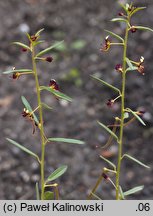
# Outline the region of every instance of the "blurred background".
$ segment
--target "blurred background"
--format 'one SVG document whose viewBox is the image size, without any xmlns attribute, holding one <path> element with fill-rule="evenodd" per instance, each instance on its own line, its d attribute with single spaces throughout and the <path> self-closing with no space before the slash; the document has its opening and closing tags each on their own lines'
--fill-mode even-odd
<svg viewBox="0 0 153 216">
<path fill-rule="evenodd" d="M 98 126 L 96 120 L 100 121 L 107 125 L 113 123 L 115 117 L 119 115 L 120 109 L 120 100 L 114 104 L 113 109 L 106 106 L 107 100 L 116 96 L 113 91 L 103 86 L 98 82 L 92 79 L 90 75 L 95 74 L 110 83 L 120 88 L 121 75 L 114 70 L 115 65 L 121 63 L 122 49 L 114 46 L 106 53 L 99 52 L 100 46 L 107 34 L 104 29 L 110 30 L 122 35 L 124 34 L 124 24 L 113 23 L 109 21 L 121 11 L 117 2 L 112 0 L 90 0 L 86 1 L 76 0 L 6 0 L 0 2 L 0 72 L 13 68 L 31 68 L 30 54 L 21 52 L 20 48 L 12 45 L 12 41 L 28 42 L 24 32 L 34 33 L 41 28 L 45 28 L 41 38 L 47 41 L 39 46 L 41 50 L 57 41 L 65 40 L 63 44 L 51 53 L 54 59 L 52 63 L 44 62 L 38 63 L 40 81 L 41 85 L 48 85 L 51 78 L 56 80 L 60 87 L 61 91 L 73 98 L 72 104 L 56 100 L 52 95 L 46 92 L 43 96 L 43 101 L 53 107 L 53 111 L 45 110 L 44 119 L 46 134 L 50 137 L 63 137 L 80 139 L 86 142 L 84 146 L 55 143 L 47 146 L 46 157 L 46 178 L 54 169 L 63 164 L 68 165 L 68 171 L 57 181 L 60 185 L 60 199 L 86 199 L 88 193 L 95 183 L 102 169 L 107 164 L 98 156 L 102 155 L 116 163 L 117 153 L 117 144 L 113 143 L 109 148 L 101 149 L 108 139 L 108 133 Z M 13 139 L 40 155 L 39 131 L 32 135 L 32 129 L 31 124 L 23 119 L 22 115 L 23 105 L 21 101 L 21 95 L 25 96 L 34 108 L 37 103 L 35 93 L 34 80 L 29 76 L 24 76 L 17 80 L 13 80 L 11 76 L 0 73 L 0 80 L 0 194 L 0 199 L 35 199 L 35 182 L 39 180 L 39 168 L 37 162 L 32 158 L 7 142 L 6 137 Z M 125 128 L 124 146 L 123 150 L 147 164 L 152 168 L 148 170 L 126 159 L 122 165 L 121 183 L 124 191 L 139 185 L 145 185 L 144 190 L 128 198 L 131 199 L 153 199 L 153 193 L 153 113 L 153 66 L 152 62 L 153 50 L 153 36 L 151 32 L 138 31 L 130 35 L 128 56 L 137 62 L 143 55 L 145 59 L 145 77 L 136 71 L 128 73 L 126 91 L 126 104 L 133 109 L 146 110 L 143 119 L 148 126 L 144 127 L 137 121 Z M 139 12 L 133 20 L 133 24 L 148 26 L 153 28 L 153 0 L 148 0 L 135 1 L 136 6 L 147 6 L 146 10 Z M 103 182 L 98 189 L 96 194 L 103 199 L 114 199 L 115 191 L 109 183 Z"/>
</svg>

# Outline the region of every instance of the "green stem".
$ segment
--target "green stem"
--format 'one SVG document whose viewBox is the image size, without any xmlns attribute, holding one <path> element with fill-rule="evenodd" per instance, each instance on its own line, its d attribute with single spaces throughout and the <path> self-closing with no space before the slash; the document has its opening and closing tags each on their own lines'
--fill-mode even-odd
<svg viewBox="0 0 153 216">
<path fill-rule="evenodd" d="M 101 182 L 102 182 L 103 177 L 102 173 L 103 175 L 103 169 L 102 172 L 99 177 L 95 185 L 90 193 L 87 198 L 89 201 L 91 199 L 93 195 L 96 191 Z"/>
<path fill-rule="evenodd" d="M 33 71 L 35 79 L 36 89 L 37 95 L 37 99 L 39 110 L 40 127 L 41 144 L 41 159 L 40 163 L 41 175 L 41 200 L 45 199 L 44 198 L 44 182 L 45 184 L 44 175 L 44 171 L 45 155 L 45 140 L 44 135 L 43 118 L 42 105 L 41 101 L 40 88 L 38 77 L 36 65 L 35 58 L 35 53 L 34 46 L 32 46 L 32 59 Z"/>
<path fill-rule="evenodd" d="M 119 189 L 120 179 L 121 163 L 122 155 L 123 139 L 124 123 L 124 118 L 125 102 L 125 92 L 126 76 L 126 60 L 127 50 L 128 34 L 128 26 L 127 24 L 126 29 L 124 43 L 123 60 L 123 64 L 122 81 L 122 87 L 121 96 L 122 94 L 121 101 L 121 117 L 120 130 L 119 135 L 118 148 L 119 146 L 118 155 L 117 167 L 116 182 L 116 200 L 119 200 Z"/>
</svg>

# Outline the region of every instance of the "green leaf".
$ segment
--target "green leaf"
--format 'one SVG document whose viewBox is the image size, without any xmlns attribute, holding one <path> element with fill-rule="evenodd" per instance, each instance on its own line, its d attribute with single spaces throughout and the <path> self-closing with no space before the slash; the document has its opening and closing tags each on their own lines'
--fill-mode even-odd
<svg viewBox="0 0 153 216">
<path fill-rule="evenodd" d="M 23 43 L 19 42 L 14 42 L 11 44 L 14 44 L 22 47 L 23 48 L 24 48 L 31 51 L 30 47 Z"/>
<path fill-rule="evenodd" d="M 29 112 L 33 112 L 33 110 L 30 105 L 26 98 L 23 96 L 21 96 L 22 103 L 23 103 L 25 107 Z M 39 121 L 36 115 L 34 113 L 32 114 L 36 123 L 39 124 Z"/>
<path fill-rule="evenodd" d="M 106 126 L 102 123 L 98 121 L 97 121 L 100 126 L 102 127 L 111 135 L 118 141 L 118 138 L 116 134 Z"/>
<path fill-rule="evenodd" d="M 37 158 L 38 161 L 39 159 L 39 157 L 34 153 L 30 150 L 26 148 L 20 144 L 13 140 L 8 138 L 5 139 L 10 142 L 12 144 L 19 148 L 25 152 L 36 158 Z"/>
<path fill-rule="evenodd" d="M 36 199 L 39 200 L 40 200 L 39 187 L 39 185 L 37 181 L 35 186 L 36 192 Z"/>
<path fill-rule="evenodd" d="M 118 4 L 123 8 L 126 13 L 127 11 L 127 10 L 125 6 L 121 3 Z"/>
<path fill-rule="evenodd" d="M 131 6 L 127 3 L 125 6 L 126 10 L 129 10 L 127 9 Z"/>
<path fill-rule="evenodd" d="M 126 157 L 135 162 L 144 167 L 149 169 L 150 167 L 146 165 L 140 161 L 133 157 L 127 154 L 124 154 L 122 158 Z"/>
<path fill-rule="evenodd" d="M 55 47 L 55 50 L 61 52 L 66 52 L 68 48 L 66 43 L 63 41 L 64 42 L 59 45 L 60 46 Z"/>
<path fill-rule="evenodd" d="M 128 108 L 127 111 L 131 112 L 137 119 L 142 125 L 146 126 L 146 125 L 142 119 L 136 114 L 137 113 Z"/>
<path fill-rule="evenodd" d="M 84 48 L 86 44 L 86 41 L 82 40 L 78 40 L 74 41 L 71 45 L 71 48 L 76 50 L 80 50 Z"/>
<path fill-rule="evenodd" d="M 42 103 L 42 106 L 47 109 L 52 110 L 52 107 L 51 107 L 45 103 Z"/>
<path fill-rule="evenodd" d="M 22 73 L 27 72 L 32 73 L 32 70 L 30 69 L 21 69 L 17 70 L 11 70 L 3 72 L 3 74 L 8 74 L 18 72 L 18 73 Z"/>
<path fill-rule="evenodd" d="M 125 199 L 123 191 L 121 187 L 122 186 L 119 186 L 119 190 L 121 198 L 123 201 Z"/>
<path fill-rule="evenodd" d="M 44 50 L 43 50 L 36 55 L 36 57 L 42 56 L 43 55 L 49 52 L 53 49 L 57 47 L 61 44 L 63 43 L 63 41 L 59 41 L 61 42 L 58 42 Z"/>
<path fill-rule="evenodd" d="M 32 44 L 35 46 L 45 42 L 44 40 L 40 40 L 38 41 L 34 41 L 36 42 Z"/>
<path fill-rule="evenodd" d="M 131 16 L 137 12 L 141 10 L 146 9 L 146 7 L 137 7 L 131 14 L 130 12 L 130 16 Z"/>
<path fill-rule="evenodd" d="M 107 30 L 103 30 L 109 33 L 111 35 L 122 41 L 124 44 L 124 39 L 118 35 L 113 32 Z"/>
<path fill-rule="evenodd" d="M 133 26 L 137 29 L 142 30 L 147 30 L 153 32 L 153 29 L 152 29 L 148 27 L 140 26 Z"/>
<path fill-rule="evenodd" d="M 120 95 L 120 90 L 112 85 L 106 82 L 99 78 L 94 75 L 91 75 L 91 77 L 99 81 L 106 86 L 118 92 L 119 92 Z"/>
<path fill-rule="evenodd" d="M 127 196 L 135 193 L 139 191 L 143 190 L 144 186 L 142 185 L 140 186 L 138 186 L 131 189 L 125 192 L 124 191 L 124 196 Z"/>
<path fill-rule="evenodd" d="M 132 68 L 129 67 L 125 70 L 127 71 L 125 72 L 130 71 L 138 70 L 138 67 L 133 66 Z"/>
<path fill-rule="evenodd" d="M 44 194 L 44 200 L 54 200 L 54 193 L 49 191 L 46 191 Z"/>
<path fill-rule="evenodd" d="M 47 178 L 46 183 L 54 180 L 58 178 L 63 175 L 66 171 L 68 167 L 64 165 L 62 166 L 57 169 Z"/>
<path fill-rule="evenodd" d="M 123 18 L 114 18 L 110 21 L 115 22 L 127 22 L 127 20 Z"/>
<path fill-rule="evenodd" d="M 82 144 L 80 145 L 84 144 L 84 142 L 79 140 L 74 139 L 60 138 L 48 138 L 48 141 L 55 142 L 62 142 L 74 144 Z"/>
<path fill-rule="evenodd" d="M 35 35 L 35 36 L 39 36 L 42 31 L 44 31 L 44 28 L 43 28 L 39 30 L 38 30 Z"/>
<path fill-rule="evenodd" d="M 114 163 L 112 163 L 112 162 L 101 155 L 100 158 L 104 160 L 106 162 L 111 166 L 115 169 L 113 170 L 116 170 L 116 167 Z"/>
<path fill-rule="evenodd" d="M 130 60 L 126 57 L 126 61 L 131 71 L 132 69 L 133 71 L 134 67 Z"/>
<path fill-rule="evenodd" d="M 49 87 L 43 86 L 42 87 L 41 85 L 40 90 L 44 90 L 48 91 L 52 93 L 59 98 L 62 98 L 63 99 L 71 102 L 73 100 L 68 96 L 59 91 L 53 89 Z"/>
</svg>

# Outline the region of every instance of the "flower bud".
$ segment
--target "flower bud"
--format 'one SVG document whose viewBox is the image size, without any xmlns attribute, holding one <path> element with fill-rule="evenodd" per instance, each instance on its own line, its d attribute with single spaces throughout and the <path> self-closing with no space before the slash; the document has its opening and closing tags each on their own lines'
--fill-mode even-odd
<svg viewBox="0 0 153 216">
<path fill-rule="evenodd" d="M 23 47 L 21 50 L 23 52 L 27 52 L 27 49 Z"/>
<path fill-rule="evenodd" d="M 130 29 L 131 33 L 135 33 L 137 30 L 135 26 L 132 26 Z"/>
<path fill-rule="evenodd" d="M 15 80 L 19 79 L 19 78 L 21 74 L 17 72 L 14 72 L 12 76 L 13 79 Z"/>
<path fill-rule="evenodd" d="M 120 16 L 124 16 L 124 13 L 123 12 L 119 12 L 118 15 Z"/>
<path fill-rule="evenodd" d="M 105 104 L 109 107 L 112 107 L 114 103 L 114 100 L 113 99 L 109 99 L 107 103 Z"/>
<path fill-rule="evenodd" d="M 45 58 L 45 61 L 52 62 L 53 61 L 53 57 L 49 56 Z"/>
<path fill-rule="evenodd" d="M 102 177 L 106 180 L 108 180 L 109 177 L 104 173 L 102 173 Z"/>
<path fill-rule="evenodd" d="M 119 72 L 123 72 L 123 69 L 121 64 L 117 64 L 115 67 L 115 70 Z"/>
</svg>

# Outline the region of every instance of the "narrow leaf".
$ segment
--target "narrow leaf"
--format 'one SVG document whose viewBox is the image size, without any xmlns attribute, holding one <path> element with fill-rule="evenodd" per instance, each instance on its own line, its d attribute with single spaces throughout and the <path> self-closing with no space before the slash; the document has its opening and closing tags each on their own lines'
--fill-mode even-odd
<svg viewBox="0 0 153 216">
<path fill-rule="evenodd" d="M 63 175 L 66 171 L 68 167 L 64 165 L 62 166 L 57 169 L 47 178 L 46 183 L 54 180 L 58 178 Z"/>
<path fill-rule="evenodd" d="M 36 199 L 39 200 L 40 200 L 40 199 L 39 186 L 37 181 L 35 186 L 36 192 Z"/>
<path fill-rule="evenodd" d="M 133 26 L 137 29 L 142 30 L 147 30 L 153 32 L 153 29 L 152 29 L 148 27 L 140 26 Z"/>
<path fill-rule="evenodd" d="M 43 86 L 42 87 L 41 85 L 40 90 L 46 90 L 52 93 L 59 98 L 62 98 L 63 99 L 71 102 L 73 100 L 68 96 L 59 91 L 53 89 L 49 87 Z"/>
<path fill-rule="evenodd" d="M 137 113 L 128 108 L 127 110 L 131 112 L 137 119 L 142 125 L 146 126 L 146 125 L 142 119 L 136 114 Z"/>
<path fill-rule="evenodd" d="M 98 121 L 97 121 L 100 126 L 102 127 L 110 134 L 117 140 L 118 140 L 118 138 L 116 134 L 106 126 L 102 123 Z"/>
<path fill-rule="evenodd" d="M 23 48 L 24 48 L 31 51 L 30 47 L 23 43 L 19 42 L 14 42 L 11 44 L 14 44 L 22 47 Z"/>
<path fill-rule="evenodd" d="M 63 41 L 59 41 L 61 42 L 56 43 L 53 45 L 44 50 L 43 50 L 36 55 L 36 57 L 42 56 L 43 55 L 49 52 L 53 49 L 57 47 L 62 43 L 63 43 Z"/>
<path fill-rule="evenodd" d="M 131 189 L 125 192 L 124 191 L 124 196 L 127 196 L 135 193 L 139 191 L 143 190 L 144 186 L 142 185 L 143 186 L 138 186 Z"/>
<path fill-rule="evenodd" d="M 130 67 L 126 69 L 126 73 L 128 71 L 130 71 L 138 70 L 138 67 L 133 66 L 131 69 Z"/>
<path fill-rule="evenodd" d="M 46 191 L 44 194 L 44 200 L 54 200 L 54 193 L 50 191 Z"/>
<path fill-rule="evenodd" d="M 94 75 L 91 75 L 91 77 L 99 81 L 106 86 L 120 93 L 120 90 L 112 85 L 106 82 L 99 78 Z"/>
<path fill-rule="evenodd" d="M 118 4 L 123 8 L 126 13 L 127 11 L 127 10 L 125 6 L 121 3 Z"/>
<path fill-rule="evenodd" d="M 130 16 L 131 16 L 137 12 L 141 10 L 146 9 L 146 7 L 137 7 L 131 14 L 130 12 Z"/>
<path fill-rule="evenodd" d="M 48 138 L 48 141 L 55 142 L 62 142 L 74 144 L 84 144 L 84 142 L 80 140 L 73 139 L 61 138 Z"/>
<path fill-rule="evenodd" d="M 130 60 L 126 57 L 126 61 L 130 69 L 133 70 L 134 68 Z"/>
<path fill-rule="evenodd" d="M 52 107 L 51 107 L 45 103 L 42 103 L 42 106 L 47 109 L 52 110 Z"/>
<path fill-rule="evenodd" d="M 76 50 L 80 50 L 84 48 L 86 44 L 86 41 L 82 40 L 78 40 L 74 41 L 71 45 L 71 48 Z"/>
<path fill-rule="evenodd" d="M 131 160 L 132 160 L 142 166 L 149 169 L 150 167 L 146 165 L 140 161 L 133 157 L 127 154 L 124 154 L 122 158 L 126 157 L 130 159 Z"/>
<path fill-rule="evenodd" d="M 104 160 L 106 162 L 111 166 L 115 169 L 113 170 L 116 170 L 116 167 L 114 163 L 112 163 L 112 162 L 101 155 L 100 158 Z"/>
<path fill-rule="evenodd" d="M 115 22 L 127 22 L 127 20 L 123 18 L 114 18 L 110 21 Z"/>
<path fill-rule="evenodd" d="M 24 96 L 21 96 L 22 103 L 23 103 L 25 107 L 29 112 L 33 112 L 33 108 L 32 110 L 31 106 L 27 100 Z M 39 124 L 39 121 L 36 115 L 34 113 L 32 114 L 36 123 Z"/>
<path fill-rule="evenodd" d="M 33 45 L 35 46 L 45 42 L 44 40 L 38 40 L 40 41 L 36 41 Z"/>
<path fill-rule="evenodd" d="M 39 157 L 34 153 L 30 150 L 26 148 L 20 144 L 13 140 L 8 138 L 6 138 L 7 140 L 8 141 L 12 144 L 19 148 L 25 152 L 29 154 L 38 159 Z"/>
<path fill-rule="evenodd" d="M 38 30 L 35 35 L 35 36 L 39 36 L 42 31 L 44 31 L 44 28 L 43 28 L 39 30 Z"/>
<path fill-rule="evenodd" d="M 124 44 L 124 39 L 118 35 L 113 32 L 106 30 L 105 31 L 107 32 L 111 35 L 122 41 Z"/>
<path fill-rule="evenodd" d="M 125 199 L 123 191 L 121 186 L 119 186 L 119 190 L 122 201 L 123 200 Z"/>
<path fill-rule="evenodd" d="M 3 72 L 3 74 L 8 74 L 18 72 L 18 73 L 22 73 L 27 72 L 32 73 L 32 70 L 30 69 L 21 69 L 17 70 L 11 70 Z"/>
</svg>

